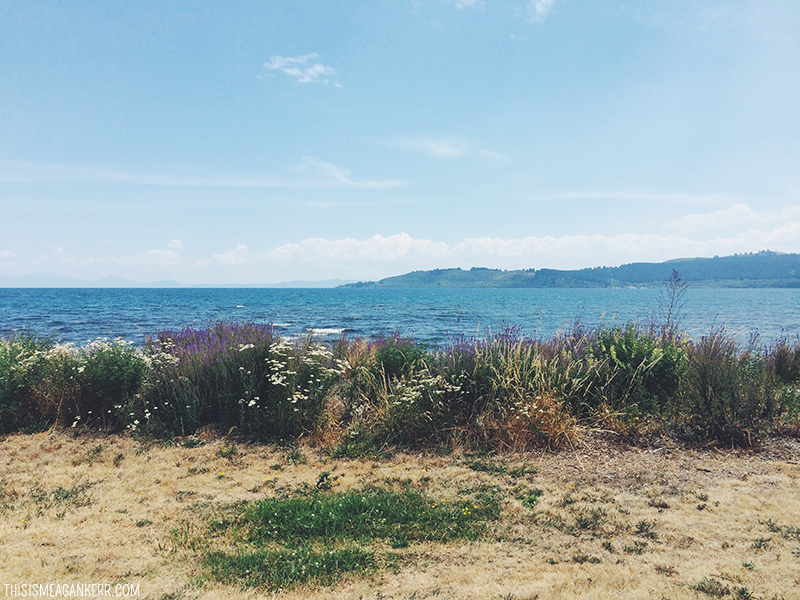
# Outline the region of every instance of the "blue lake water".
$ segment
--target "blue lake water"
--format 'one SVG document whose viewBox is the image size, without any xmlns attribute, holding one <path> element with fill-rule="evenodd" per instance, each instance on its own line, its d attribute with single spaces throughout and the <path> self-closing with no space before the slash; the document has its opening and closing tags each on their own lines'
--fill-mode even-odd
<svg viewBox="0 0 800 600">
<path fill-rule="evenodd" d="M 506 326 L 519 326 L 525 335 L 548 336 L 580 319 L 587 326 L 622 324 L 629 321 L 647 322 L 656 309 L 660 290 L 650 289 L 232 289 L 26 289 L 0 288 L 0 337 L 25 329 L 63 341 L 81 343 L 103 336 L 119 336 L 138 343 L 161 330 L 204 325 L 221 319 L 272 323 L 286 336 L 312 331 L 372 338 L 397 331 L 439 346 L 455 335 L 481 336 Z M 684 329 L 695 338 L 721 326 L 745 343 L 752 332 L 757 332 L 765 343 L 784 336 L 795 341 L 800 333 L 800 289 L 689 289 L 686 294 Z"/>
</svg>

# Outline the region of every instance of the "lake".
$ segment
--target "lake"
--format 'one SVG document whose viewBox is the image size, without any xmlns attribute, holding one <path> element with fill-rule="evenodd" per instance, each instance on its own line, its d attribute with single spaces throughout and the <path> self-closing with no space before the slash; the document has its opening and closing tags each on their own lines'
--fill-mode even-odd
<svg viewBox="0 0 800 600">
<path fill-rule="evenodd" d="M 586 326 L 610 326 L 631 321 L 647 322 L 656 311 L 660 289 L 311 289 L 195 288 L 146 289 L 0 288 L 0 335 L 4 337 L 25 329 L 66 342 L 84 343 L 97 337 L 116 336 L 139 343 L 159 331 L 207 324 L 220 319 L 273 323 L 284 335 L 313 333 L 373 338 L 397 331 L 439 346 L 455 335 L 481 336 L 506 326 L 516 326 L 530 336 L 549 336 L 580 319 Z M 785 336 L 795 341 L 800 333 L 800 289 L 745 289 L 690 288 L 685 295 L 683 328 L 693 337 L 703 336 L 714 327 L 723 327 L 744 344 L 752 332 L 757 332 L 764 343 Z"/>
</svg>

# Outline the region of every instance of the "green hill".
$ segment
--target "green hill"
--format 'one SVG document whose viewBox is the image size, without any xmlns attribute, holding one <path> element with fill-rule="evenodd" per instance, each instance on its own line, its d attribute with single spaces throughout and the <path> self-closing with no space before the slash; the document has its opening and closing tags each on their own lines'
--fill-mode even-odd
<svg viewBox="0 0 800 600">
<path fill-rule="evenodd" d="M 458 268 L 417 271 L 372 282 L 363 282 L 348 284 L 341 287 L 354 288 L 471 288 L 475 287 L 516 288 L 643 287 L 659 286 L 670 277 L 673 269 L 677 270 L 686 282 L 699 287 L 800 287 L 800 254 L 788 254 L 763 251 L 756 253 L 740 254 L 722 257 L 678 259 L 660 263 L 632 263 L 614 267 L 599 267 L 576 270 L 532 269 L 511 271 L 476 267 L 468 270 Z"/>
</svg>

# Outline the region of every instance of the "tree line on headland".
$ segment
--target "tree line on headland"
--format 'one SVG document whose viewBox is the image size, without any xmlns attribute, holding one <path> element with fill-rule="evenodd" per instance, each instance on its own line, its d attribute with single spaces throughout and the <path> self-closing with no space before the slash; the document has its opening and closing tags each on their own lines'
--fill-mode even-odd
<svg viewBox="0 0 800 600">
<path fill-rule="evenodd" d="M 502 288 L 576 288 L 619 287 L 660 287 L 674 269 L 679 271 L 685 281 L 699 287 L 800 287 L 800 254 L 786 254 L 767 251 L 722 257 L 678 259 L 660 263 L 632 263 L 614 267 L 598 267 L 573 270 L 539 269 L 505 270 L 476 267 L 468 270 L 458 268 L 417 271 L 376 281 L 354 283 L 341 286 L 349 288 L 457 288 L 481 287 Z"/>
</svg>

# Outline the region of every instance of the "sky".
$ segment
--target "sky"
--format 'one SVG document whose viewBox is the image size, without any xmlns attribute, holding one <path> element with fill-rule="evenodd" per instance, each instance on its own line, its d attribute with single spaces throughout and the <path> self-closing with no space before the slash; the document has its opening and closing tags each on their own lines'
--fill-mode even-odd
<svg viewBox="0 0 800 600">
<path fill-rule="evenodd" d="M 174 280 L 184 284 L 258 284 L 298 280 L 374 280 L 419 269 L 462 267 L 568 269 L 761 251 L 800 252 L 800 2 L 793 0 L 441 0 L 104 1 L 0 0 L 0 278 L 46 273 L 88 280 L 116 276 L 144 282 Z"/>
</svg>

